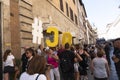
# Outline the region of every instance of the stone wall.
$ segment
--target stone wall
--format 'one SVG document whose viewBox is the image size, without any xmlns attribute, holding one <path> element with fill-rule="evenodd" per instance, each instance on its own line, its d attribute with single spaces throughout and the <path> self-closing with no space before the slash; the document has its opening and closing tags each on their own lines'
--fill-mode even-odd
<svg viewBox="0 0 120 80">
<path fill-rule="evenodd" d="M 32 43 L 32 26 L 33 20 L 32 7 L 33 7 L 32 4 L 31 0 L 27 1 L 29 0 L 20 0 L 19 5 L 19 10 L 20 24 L 20 31 L 21 43 L 21 47 L 22 47 L 28 46 L 31 47 L 35 45 Z"/>
<path fill-rule="evenodd" d="M 58 0 L 55 2 L 54 3 L 55 0 L 50 1 L 52 0 L 33 0 L 33 4 L 32 2 L 33 6 L 33 15 L 34 17 L 39 16 L 43 22 L 43 23 L 47 23 L 52 26 L 53 25 L 54 25 L 60 30 L 58 31 L 65 32 L 72 32 L 79 33 L 79 29 L 78 25 L 74 24 L 76 23 L 72 21 L 66 14 L 67 13 L 62 12 L 59 8 L 59 6 L 56 6 L 55 3 L 58 4 L 57 1 L 59 2 L 59 0 Z M 47 20 L 49 21 L 44 21 L 45 18 L 49 19 Z M 48 18 L 51 17 L 51 19 Z"/>
</svg>

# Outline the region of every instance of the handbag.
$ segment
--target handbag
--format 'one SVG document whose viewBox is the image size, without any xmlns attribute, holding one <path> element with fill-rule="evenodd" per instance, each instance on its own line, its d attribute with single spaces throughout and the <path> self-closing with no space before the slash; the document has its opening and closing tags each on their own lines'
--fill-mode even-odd
<svg viewBox="0 0 120 80">
<path fill-rule="evenodd" d="M 35 80 L 37 80 L 40 74 L 38 74 Z"/>
</svg>

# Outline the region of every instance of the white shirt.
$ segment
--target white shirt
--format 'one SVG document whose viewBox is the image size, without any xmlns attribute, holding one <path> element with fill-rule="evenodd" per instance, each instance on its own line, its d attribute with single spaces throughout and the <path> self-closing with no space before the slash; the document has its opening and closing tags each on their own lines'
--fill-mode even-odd
<svg viewBox="0 0 120 80">
<path fill-rule="evenodd" d="M 21 74 L 20 79 L 21 80 L 35 80 L 38 75 L 37 73 L 32 75 L 30 75 L 26 72 L 25 72 Z M 45 75 L 44 74 L 40 74 L 37 80 L 47 80 Z"/>
<path fill-rule="evenodd" d="M 4 66 L 14 66 L 13 58 L 14 60 L 15 58 L 11 53 L 9 56 L 8 54 L 6 61 L 4 62 Z"/>
<path fill-rule="evenodd" d="M 95 77 L 100 78 L 104 78 L 108 77 L 107 74 L 106 66 L 105 66 L 107 62 L 105 58 L 99 58 L 97 57 L 93 59 L 94 72 L 93 70 L 93 72 Z"/>
<path fill-rule="evenodd" d="M 39 55 L 41 55 L 42 51 L 39 49 L 37 49 L 38 56 Z"/>
</svg>

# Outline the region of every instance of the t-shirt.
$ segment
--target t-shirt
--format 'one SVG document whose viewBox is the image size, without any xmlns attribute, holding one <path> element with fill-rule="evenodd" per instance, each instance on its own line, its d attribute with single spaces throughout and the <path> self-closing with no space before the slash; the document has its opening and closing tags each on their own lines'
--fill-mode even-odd
<svg viewBox="0 0 120 80">
<path fill-rule="evenodd" d="M 52 64 L 53 67 L 56 68 L 58 67 L 58 62 L 53 58 L 48 56 L 48 60 L 47 58 L 48 64 Z"/>
<path fill-rule="evenodd" d="M 99 57 L 93 59 L 94 72 L 93 70 L 93 72 L 95 77 L 99 78 L 103 78 L 107 77 L 107 73 L 106 66 L 105 66 L 107 62 L 105 58 L 97 58 Z"/>
<path fill-rule="evenodd" d="M 15 58 L 11 53 L 9 56 L 8 54 L 6 61 L 4 62 L 4 66 L 14 66 L 13 59 L 15 59 Z"/>
<path fill-rule="evenodd" d="M 64 58 L 69 58 L 69 59 L 71 62 L 73 68 L 72 68 L 70 72 L 74 72 L 74 61 L 75 55 L 72 51 L 68 50 L 64 50 L 61 54 L 60 52 L 59 58 L 61 63 L 61 60 Z"/>
<path fill-rule="evenodd" d="M 19 80 L 36 80 L 37 76 L 38 76 L 38 79 L 37 80 L 47 80 L 46 77 L 44 74 L 40 74 L 40 75 L 37 73 L 36 74 L 30 75 L 27 72 L 25 72 L 21 74 L 20 79 Z M 39 76 L 38 76 L 39 75 Z"/>
<path fill-rule="evenodd" d="M 39 49 L 37 49 L 38 56 L 39 55 L 43 54 L 41 53 L 43 52 Z"/>
</svg>

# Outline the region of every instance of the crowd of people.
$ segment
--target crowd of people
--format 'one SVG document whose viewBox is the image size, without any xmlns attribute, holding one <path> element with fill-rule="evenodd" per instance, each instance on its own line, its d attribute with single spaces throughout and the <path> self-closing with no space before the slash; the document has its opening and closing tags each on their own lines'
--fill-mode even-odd
<svg viewBox="0 0 120 80">
<path fill-rule="evenodd" d="M 58 47 L 47 47 L 43 48 L 42 44 L 38 46 L 38 49 L 35 49 L 31 47 L 24 47 L 24 52 L 21 56 L 21 63 L 20 67 L 16 68 L 16 64 L 14 55 L 13 55 L 11 50 L 7 49 L 4 53 L 3 57 L 4 73 L 4 80 L 17 80 L 18 76 L 19 78 L 19 80 L 88 80 L 88 74 L 87 70 L 89 69 L 91 70 L 91 74 L 94 76 L 94 80 L 108 80 L 110 75 L 110 64 L 111 66 L 110 57 L 110 51 L 111 47 L 114 47 L 114 53 L 113 51 L 114 56 L 112 58 L 115 64 L 115 66 L 119 80 L 120 80 L 120 38 L 118 38 L 111 42 L 107 42 L 103 44 L 89 45 L 84 44 L 84 45 L 81 44 L 71 45 L 68 43 L 67 43 L 63 46 L 64 45 L 60 45 L 59 49 Z"/>
</svg>

